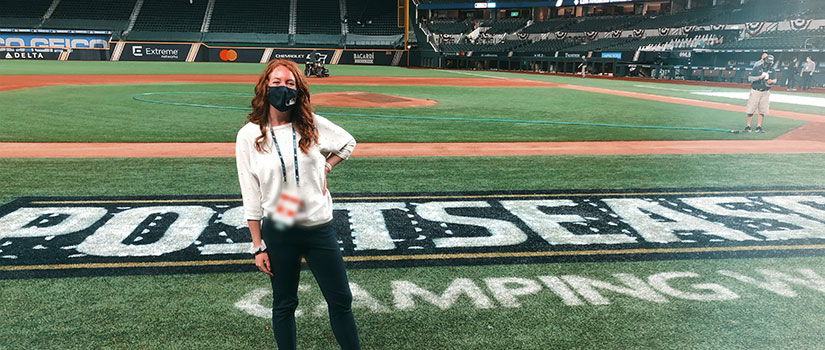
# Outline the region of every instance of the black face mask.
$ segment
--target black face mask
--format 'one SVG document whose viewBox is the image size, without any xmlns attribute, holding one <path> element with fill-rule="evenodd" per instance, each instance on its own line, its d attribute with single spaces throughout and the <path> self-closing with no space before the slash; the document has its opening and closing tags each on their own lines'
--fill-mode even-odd
<svg viewBox="0 0 825 350">
<path fill-rule="evenodd" d="M 297 104 L 298 91 L 284 86 L 276 86 L 272 87 L 269 87 L 268 94 L 268 101 L 273 107 L 282 112 L 291 110 Z"/>
</svg>

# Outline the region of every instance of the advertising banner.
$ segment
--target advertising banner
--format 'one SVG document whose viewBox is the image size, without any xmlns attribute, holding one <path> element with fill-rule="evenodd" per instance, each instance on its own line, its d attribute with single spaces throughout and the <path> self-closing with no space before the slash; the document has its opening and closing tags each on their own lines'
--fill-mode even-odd
<svg viewBox="0 0 825 350">
<path fill-rule="evenodd" d="M 58 60 L 62 50 L 44 49 L 33 50 L 31 49 L 24 49 L 0 48 L 0 59 L 12 60 Z"/>
<path fill-rule="evenodd" d="M 126 43 L 119 61 L 185 61 L 191 47 L 191 44 L 174 44 L 152 43 Z"/>
<path fill-rule="evenodd" d="M 207 48 L 202 46 L 198 55 L 197 61 L 218 62 L 230 62 L 253 63 L 259 63 L 265 51 L 265 48 L 241 48 L 219 47 L 211 47 Z"/>
<path fill-rule="evenodd" d="M 297 63 L 302 64 L 306 63 L 307 59 L 311 53 L 316 52 L 320 55 L 319 60 L 326 64 L 331 64 L 335 51 L 331 49 L 322 50 L 300 49 L 285 49 L 277 48 L 273 50 L 270 60 L 277 59 L 289 59 L 294 61 Z"/>
<path fill-rule="evenodd" d="M 391 65 L 396 51 L 354 51 L 345 50 L 342 55 L 338 63 L 341 64 L 351 64 L 374 65 Z M 403 58 L 402 61 L 406 62 Z"/>
<path fill-rule="evenodd" d="M 111 32 L 107 31 L 89 31 L 67 30 L 44 30 L 22 29 L 10 29 L 4 28 L 0 30 L 0 47 L 6 47 L 27 48 L 31 51 L 36 48 L 94 48 L 107 49 L 109 46 L 108 42 L 111 36 Z"/>
</svg>

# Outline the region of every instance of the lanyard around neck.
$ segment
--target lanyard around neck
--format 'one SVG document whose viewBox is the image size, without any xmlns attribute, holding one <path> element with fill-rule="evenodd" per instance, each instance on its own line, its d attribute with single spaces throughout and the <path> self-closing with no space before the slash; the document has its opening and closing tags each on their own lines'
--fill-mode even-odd
<svg viewBox="0 0 825 350">
<path fill-rule="evenodd" d="M 273 127 L 270 124 L 270 133 L 281 163 L 282 169 L 283 182 L 286 183 L 287 182 L 286 171 L 285 163 L 278 143 L 274 133 Z M 296 133 L 293 125 L 292 127 L 291 125 L 292 131 L 293 146 L 294 164 L 296 183 L 297 186 L 299 183 L 299 169 L 297 155 L 297 148 Z"/>
</svg>

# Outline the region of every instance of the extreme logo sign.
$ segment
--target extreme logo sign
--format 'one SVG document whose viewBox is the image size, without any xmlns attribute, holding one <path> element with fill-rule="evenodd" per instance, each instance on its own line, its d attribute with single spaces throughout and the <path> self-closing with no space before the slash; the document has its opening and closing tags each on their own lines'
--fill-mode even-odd
<svg viewBox="0 0 825 350">
<path fill-rule="evenodd" d="M 825 248 L 825 188 L 796 188 L 792 189 L 714 189 L 557 192 L 497 192 L 388 194 L 336 194 L 333 220 L 347 264 L 356 267 L 374 267 L 448 264 L 517 263 L 554 261 L 667 259 L 691 257 L 773 256 L 822 254 Z M 0 208 L 0 278 L 127 273 L 229 271 L 248 271 L 254 269 L 247 251 L 251 243 L 240 199 L 236 196 L 201 197 L 57 198 L 21 198 Z"/>
</svg>

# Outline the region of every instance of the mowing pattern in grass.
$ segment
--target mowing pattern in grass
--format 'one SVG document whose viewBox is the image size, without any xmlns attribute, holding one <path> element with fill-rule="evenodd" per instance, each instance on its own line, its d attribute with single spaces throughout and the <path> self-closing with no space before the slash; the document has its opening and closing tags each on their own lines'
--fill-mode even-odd
<svg viewBox="0 0 825 350">
<path fill-rule="evenodd" d="M 332 193 L 357 192 L 396 192 L 514 190 L 595 189 L 718 187 L 807 186 L 825 184 L 825 154 L 791 154 L 747 155 L 727 154 L 721 155 L 570 156 L 422 158 L 353 158 L 335 169 L 328 179 Z M 191 159 L 0 159 L 0 174 L 6 180 L 0 183 L 0 204 L 22 196 L 84 196 L 240 194 L 233 158 L 195 158 Z"/>
<path fill-rule="evenodd" d="M 100 86 L 60 86 L 0 92 L 0 104 L 8 106 L 0 119 L 0 142 L 50 142 L 232 142 L 248 111 L 167 105 L 135 101 L 132 96 L 149 92 L 177 92 L 173 94 L 150 96 L 157 101 L 247 108 L 250 97 L 241 95 L 187 94 L 179 92 L 205 92 L 250 93 L 252 85 L 238 84 L 135 84 Z M 555 88 L 509 88 L 503 89 L 460 87 L 392 86 L 381 87 L 360 86 L 312 86 L 312 93 L 351 91 L 362 91 L 437 100 L 439 105 L 410 108 L 345 108 L 317 107 L 318 112 L 430 117 L 572 122 L 696 128 L 738 129 L 744 121 L 740 113 Z M 359 142 L 434 142 L 644 140 L 747 139 L 769 139 L 803 125 L 803 121 L 771 118 L 765 122 L 767 133 L 735 135 L 730 133 L 688 130 L 672 130 L 492 122 L 436 120 L 410 120 L 330 115 L 329 118 L 351 132 Z"/>
</svg>

